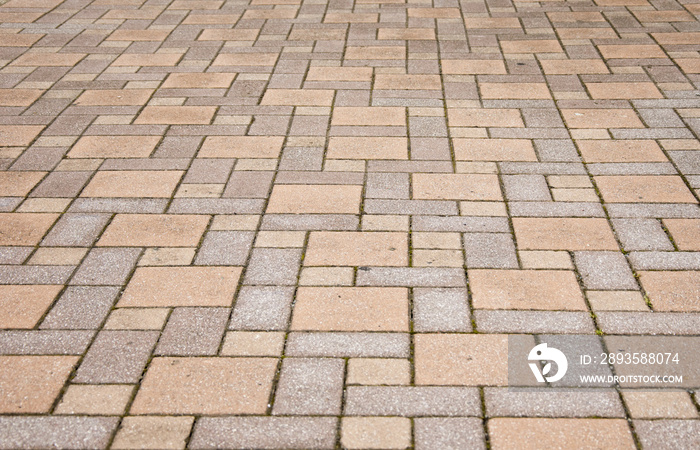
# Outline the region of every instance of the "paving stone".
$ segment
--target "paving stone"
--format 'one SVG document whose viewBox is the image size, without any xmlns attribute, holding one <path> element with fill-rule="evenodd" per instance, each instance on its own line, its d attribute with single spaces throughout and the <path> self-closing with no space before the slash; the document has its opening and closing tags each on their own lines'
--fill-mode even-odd
<svg viewBox="0 0 700 450">
<path fill-rule="evenodd" d="M 700 246 L 698 242 L 700 239 L 700 220 L 690 219 L 665 219 L 664 224 L 669 231 L 673 239 L 674 243 L 678 246 L 679 250 L 686 251 L 700 251 Z"/>
<path fill-rule="evenodd" d="M 468 387 L 408 386 L 347 386 L 345 414 L 360 416 L 391 416 L 396 415 L 407 416 L 481 416 L 481 407 L 477 389 Z"/>
<path fill-rule="evenodd" d="M 477 309 L 574 310 L 584 311 L 587 309 L 575 276 L 572 271 L 549 270 L 495 270 L 473 269 L 468 271 L 469 281 L 472 293 L 472 305 Z"/>
<path fill-rule="evenodd" d="M 467 232 L 497 232 L 506 233 L 510 231 L 507 219 L 498 217 L 450 217 L 427 215 L 412 217 L 412 230 L 417 231 Z"/>
<path fill-rule="evenodd" d="M 465 386 L 488 385 L 503 385 L 507 384 L 506 354 L 507 348 L 505 335 L 431 334 L 422 334 L 414 336 L 415 356 L 416 385 L 461 385 Z"/>
<path fill-rule="evenodd" d="M 200 419 L 197 423 L 189 447 L 197 449 L 226 447 L 237 448 L 275 448 L 279 446 L 290 448 L 331 449 L 335 447 L 338 418 L 332 417 L 207 417 Z"/>
<path fill-rule="evenodd" d="M 117 305 L 119 307 L 189 306 L 231 306 L 241 270 L 237 267 L 139 267 L 135 272 Z"/>
<path fill-rule="evenodd" d="M 97 245 L 101 246 L 138 247 L 192 247 L 197 246 L 209 220 L 209 216 L 195 215 L 126 214 L 117 214 L 102 235 Z"/>
<path fill-rule="evenodd" d="M 545 178 L 540 175 L 510 175 L 502 177 L 505 189 L 505 195 L 508 200 L 519 201 L 551 201 L 551 196 Z"/>
<path fill-rule="evenodd" d="M 42 242 L 42 246 L 67 247 L 87 247 L 93 245 L 98 236 L 109 220 L 109 216 L 105 214 L 72 214 L 68 213 L 63 215 Z"/>
<path fill-rule="evenodd" d="M 29 247 L 0 247 L 0 264 L 22 264 L 32 252 L 33 249 Z"/>
<path fill-rule="evenodd" d="M 413 198 L 417 199 L 438 200 L 501 200 L 502 198 L 498 181 L 496 176 L 490 175 L 452 174 L 414 174 L 412 180 Z"/>
<path fill-rule="evenodd" d="M 694 252 L 630 252 L 629 257 L 630 262 L 634 270 L 700 270 L 700 255 Z"/>
<path fill-rule="evenodd" d="M 443 268 L 407 268 L 365 267 L 358 269 L 356 282 L 357 286 L 400 286 L 431 287 L 464 287 L 466 283 L 463 269 Z"/>
<path fill-rule="evenodd" d="M 56 448 L 75 449 L 106 448 L 110 438 L 118 423 L 118 418 L 113 417 L 29 416 L 3 416 L 0 420 L 1 448 L 38 448 L 51 446 Z"/>
<path fill-rule="evenodd" d="M 161 330 L 167 320 L 170 310 L 166 308 L 122 308 L 112 310 L 107 319 L 107 321 L 104 325 L 104 329 L 123 330 Z"/>
<path fill-rule="evenodd" d="M 466 264 L 468 268 L 517 268 L 518 266 L 514 243 L 511 235 L 503 233 L 464 233 L 464 244 Z"/>
<path fill-rule="evenodd" d="M 599 176 L 594 178 L 605 202 L 620 203 L 693 203 L 697 202 L 680 178 L 675 176 L 635 176 L 631 177 L 613 176 Z"/>
<path fill-rule="evenodd" d="M 4 0 L 0 20 L 9 27 L 0 42 L 0 324 L 0 353 L 7 358 L 62 358 L 76 362 L 65 372 L 28 371 L 28 377 L 4 376 L 4 382 L 55 386 L 35 412 L 6 412 L 0 421 L 0 448 L 422 448 L 633 447 L 632 427 L 641 447 L 696 447 L 697 395 L 681 390 L 595 389 L 543 392 L 506 389 L 506 336 L 521 335 L 525 352 L 539 334 L 566 353 L 604 351 L 595 329 L 612 336 L 696 335 L 698 327 L 700 148 L 700 103 L 694 90 L 700 78 L 696 3 L 602 0 L 566 9 L 557 4 L 466 3 L 389 0 L 319 3 L 290 0 L 255 0 L 249 5 L 213 0 L 62 2 L 58 0 Z M 600 366 L 593 372 L 608 376 L 612 369 Z M 631 425 L 619 406 L 625 401 Z"/>
<path fill-rule="evenodd" d="M 85 352 L 90 343 L 95 332 L 91 331 L 53 330 L 2 330 L 0 333 L 0 354 L 15 355 L 79 355 Z"/>
<path fill-rule="evenodd" d="M 136 383 L 139 379 L 158 337 L 159 333 L 146 331 L 102 331 L 98 335 L 83 359 L 72 382 L 81 383 Z"/>
<path fill-rule="evenodd" d="M 283 362 L 275 395 L 275 402 L 271 413 L 281 415 L 339 415 L 341 408 L 345 363 L 340 359 L 322 359 L 286 358 Z"/>
<path fill-rule="evenodd" d="M 313 333 L 299 332 L 293 332 L 288 335 L 285 356 L 314 357 L 332 356 L 337 357 L 407 357 L 409 353 L 409 334 L 393 333 L 327 333 L 317 332 Z"/>
<path fill-rule="evenodd" d="M 617 391 L 609 389 L 548 390 L 523 388 L 516 390 L 510 390 L 506 388 L 484 388 L 484 395 L 487 415 L 495 417 L 624 417 L 625 413 Z"/>
<path fill-rule="evenodd" d="M 374 385 L 409 385 L 411 376 L 410 372 L 411 368 L 408 360 L 400 359 L 366 358 L 353 358 L 348 361 L 348 367 L 347 384 Z"/>
<path fill-rule="evenodd" d="M 114 415 L 119 415 L 124 413 L 127 404 L 131 397 L 133 389 L 133 385 L 70 385 L 64 394 L 60 402 L 55 409 L 58 414 Z"/>
<path fill-rule="evenodd" d="M 42 213 L 34 214 L 8 213 L 0 213 L 0 245 L 13 246 L 33 246 L 37 244 L 56 220 L 59 215 Z"/>
<path fill-rule="evenodd" d="M 125 282 L 135 265 L 142 251 L 136 248 L 93 248 L 88 254 L 78 268 L 70 283 L 73 285 L 121 285 Z"/>
<path fill-rule="evenodd" d="M 70 212 L 76 212 L 96 213 L 100 212 L 117 213 L 160 213 L 164 212 L 167 206 L 168 200 L 164 199 L 130 199 L 126 198 L 114 199 L 105 198 L 95 199 L 79 198 L 74 200 L 69 209 Z"/>
<path fill-rule="evenodd" d="M 294 249 L 279 249 L 257 248 L 251 252 L 250 259 L 244 280 L 244 283 L 250 285 L 293 285 L 296 283 L 301 257 L 301 251 Z M 273 273 L 268 270 L 271 267 L 277 268 Z"/>
<path fill-rule="evenodd" d="M 689 314 L 658 312 L 653 314 L 634 312 L 598 312 L 597 319 L 600 328 L 607 334 L 618 334 L 683 335 L 694 334 L 694 331 L 700 322 L 700 316 L 696 314 Z"/>
<path fill-rule="evenodd" d="M 72 356 L 0 356 L 2 380 L 0 386 L 4 394 L 0 406 L 0 411 L 5 414 L 18 413 L 28 414 L 35 413 L 48 413 L 54 401 L 58 395 L 79 358 Z"/>
<path fill-rule="evenodd" d="M 454 289 L 450 288 L 442 289 L 416 288 L 413 292 L 413 306 L 412 317 L 414 322 L 413 329 L 418 332 L 467 332 L 473 329 L 469 319 L 468 292 L 463 289 Z"/>
<path fill-rule="evenodd" d="M 653 250 L 666 251 L 674 249 L 672 245 L 658 220 L 652 219 L 613 219 L 611 222 L 622 245 L 625 250 Z"/>
<path fill-rule="evenodd" d="M 673 447 L 681 449 L 691 449 L 697 446 L 700 442 L 698 438 L 698 420 L 633 420 L 635 430 L 643 446 L 663 449 Z"/>
<path fill-rule="evenodd" d="M 209 231 L 205 236 L 195 260 L 195 264 L 200 265 L 212 265 L 219 266 L 230 265 L 241 266 L 245 264 L 255 234 L 251 232 L 233 231 Z"/>
<path fill-rule="evenodd" d="M 135 414 L 162 413 L 169 414 L 203 414 L 208 415 L 265 413 L 273 376 L 277 366 L 277 360 L 272 358 L 182 358 L 160 357 L 152 359 L 140 388 L 129 412 Z"/>
<path fill-rule="evenodd" d="M 278 356 L 282 354 L 285 338 L 284 332 L 259 332 L 235 331 L 227 333 L 221 349 L 221 354 L 229 356 Z"/>
<path fill-rule="evenodd" d="M 286 329 L 291 311 L 291 306 L 294 294 L 294 289 L 290 287 L 266 286 L 243 286 L 238 295 L 229 327 L 230 329 L 245 330 L 281 330 Z"/>
<path fill-rule="evenodd" d="M 441 449 L 445 450 L 449 449 L 453 450 L 463 448 L 485 449 L 483 425 L 481 419 L 471 418 L 441 418 L 425 417 L 414 419 L 414 430 L 415 448 L 420 450 Z"/>
<path fill-rule="evenodd" d="M 612 446 L 618 448 L 636 448 L 626 420 L 620 419 L 577 419 L 559 418 L 555 419 L 543 418 L 496 418 L 488 420 L 487 425 L 493 449 L 510 448 L 518 442 L 532 442 L 536 441 L 538 446 L 559 443 L 563 443 L 568 446 Z"/>
<path fill-rule="evenodd" d="M 574 252 L 574 260 L 577 268 L 582 278 L 584 286 L 588 289 L 601 289 L 599 290 L 612 289 L 623 290 L 628 289 L 633 290 L 637 289 L 637 284 L 627 262 L 622 253 L 612 252 Z"/>
<path fill-rule="evenodd" d="M 403 288 L 355 288 L 339 287 L 335 288 L 319 287 L 302 287 L 298 289 L 291 325 L 291 330 L 330 331 L 408 331 L 408 291 Z"/>
<path fill-rule="evenodd" d="M 659 390 L 653 390 L 643 391 L 630 389 L 623 391 L 623 397 L 632 417 L 638 419 L 674 418 L 685 419 L 694 419 L 698 417 L 698 413 L 692 402 L 688 393 L 683 391 Z"/>
<path fill-rule="evenodd" d="M 119 287 L 83 287 L 74 286 L 66 289 L 41 323 L 41 329 L 98 329 L 109 312 L 119 292 Z"/>
<path fill-rule="evenodd" d="M 60 292 L 62 287 L 58 285 L 49 285 L 45 286 L 35 285 L 22 286 L 16 285 L 0 285 L 0 327 L 5 328 L 18 328 L 31 329 L 37 324 Z"/>
<path fill-rule="evenodd" d="M 75 266 L 36 266 L 0 265 L 0 283 L 11 285 L 56 285 L 66 283 L 68 279 L 75 269 Z"/>
<path fill-rule="evenodd" d="M 344 417 L 341 423 L 341 444 L 344 448 L 353 449 L 361 449 L 365 448 L 372 449 L 402 449 L 411 445 L 411 423 L 409 419 L 403 418 L 381 417 L 371 418 L 349 417 Z"/>
<path fill-rule="evenodd" d="M 184 449 L 195 419 L 190 416 L 166 417 L 130 416 L 124 418 L 113 442 L 111 448 L 116 449 L 151 448 L 174 449 Z"/>
<path fill-rule="evenodd" d="M 522 249 L 543 250 L 618 250 L 618 245 L 606 220 L 595 218 L 514 218 L 513 223 L 518 247 Z"/>
<path fill-rule="evenodd" d="M 700 311 L 700 292 L 697 288 L 700 275 L 700 271 L 659 271 L 657 272 L 639 272 L 640 281 L 656 311 Z"/>
<path fill-rule="evenodd" d="M 399 233 L 374 232 L 370 233 L 362 232 L 311 232 L 309 239 L 308 248 L 303 265 L 318 266 L 404 266 L 408 264 L 408 252 L 407 235 Z"/>
<path fill-rule="evenodd" d="M 355 186 L 311 185 L 307 186 L 287 185 L 274 185 L 266 213 L 295 214 L 302 214 L 306 213 L 313 214 L 359 214 L 359 208 L 361 192 L 361 187 Z"/>
<path fill-rule="evenodd" d="M 477 330 L 481 332 L 492 333 L 546 333 L 569 334 L 586 334 L 595 332 L 595 327 L 589 313 L 583 312 L 553 311 L 544 312 L 540 311 L 518 311 L 476 310 L 474 314 Z"/>
<path fill-rule="evenodd" d="M 155 354 L 160 355 L 186 356 L 205 355 L 215 355 L 219 348 L 230 312 L 229 308 L 175 308 L 170 316 L 156 348 Z"/>
<path fill-rule="evenodd" d="M 92 197 L 125 198 L 134 197 L 167 198 L 171 196 L 182 175 L 182 171 L 135 171 L 131 172 L 115 171 L 98 171 L 81 193 L 81 197 Z"/>
</svg>

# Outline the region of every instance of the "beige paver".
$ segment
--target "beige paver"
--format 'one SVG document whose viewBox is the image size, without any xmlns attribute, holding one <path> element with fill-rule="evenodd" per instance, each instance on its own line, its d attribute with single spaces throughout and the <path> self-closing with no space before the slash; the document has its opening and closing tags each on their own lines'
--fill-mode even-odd
<svg viewBox="0 0 700 450">
<path fill-rule="evenodd" d="M 137 269 L 120 300 L 117 306 L 124 307 L 185 306 L 230 306 L 241 271 L 240 267 L 143 267 Z"/>
<path fill-rule="evenodd" d="M 277 360 L 272 358 L 156 358 L 151 364 L 146 374 L 141 387 L 130 409 L 131 414 L 163 413 L 168 414 L 261 414 L 265 412 L 274 374 L 277 366 Z"/>
</svg>

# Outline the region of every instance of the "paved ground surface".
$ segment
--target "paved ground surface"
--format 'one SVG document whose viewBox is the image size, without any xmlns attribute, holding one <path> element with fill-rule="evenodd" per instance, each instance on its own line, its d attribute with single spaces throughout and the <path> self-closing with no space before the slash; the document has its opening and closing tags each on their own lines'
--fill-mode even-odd
<svg viewBox="0 0 700 450">
<path fill-rule="evenodd" d="M 0 375 L 0 447 L 135 448 L 513 448 L 518 447 L 699 448 L 698 396 L 691 389 L 643 391 L 623 387 L 550 393 L 507 390 L 507 340 L 509 335 L 585 334 L 607 349 L 616 335 L 698 335 L 700 304 L 700 30 L 698 1 L 596 0 L 592 1 L 428 0 L 10 0 L 0 7 Z"/>
</svg>

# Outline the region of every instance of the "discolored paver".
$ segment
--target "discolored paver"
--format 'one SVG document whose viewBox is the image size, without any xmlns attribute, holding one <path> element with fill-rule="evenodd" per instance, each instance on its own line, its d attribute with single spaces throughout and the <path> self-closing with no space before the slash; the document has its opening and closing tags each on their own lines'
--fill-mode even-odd
<svg viewBox="0 0 700 450">
<path fill-rule="evenodd" d="M 525 366 L 517 390 L 508 385 L 508 361 L 545 340 L 568 354 L 588 336 L 614 353 L 614 339 L 696 339 L 700 325 L 700 143 L 700 64 L 697 2 L 637 0 L 457 2 L 410 0 L 255 0 L 247 1 L 205 0 L 0 0 L 0 359 L 0 448 L 412 448 L 416 449 L 515 448 L 698 448 L 698 396 L 695 391 L 662 385 L 612 389 L 539 386 Z M 569 357 L 568 386 L 581 368 Z"/>
</svg>

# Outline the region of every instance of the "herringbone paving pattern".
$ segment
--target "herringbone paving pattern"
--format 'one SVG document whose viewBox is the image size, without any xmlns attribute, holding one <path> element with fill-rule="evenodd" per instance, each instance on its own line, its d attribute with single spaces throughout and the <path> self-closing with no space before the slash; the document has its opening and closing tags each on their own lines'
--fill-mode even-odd
<svg viewBox="0 0 700 450">
<path fill-rule="evenodd" d="M 369 448 L 386 449 L 639 448 L 699 448 L 700 426 L 696 388 L 643 390 L 621 386 L 593 389 L 516 391 L 508 388 L 508 335 L 590 335 L 608 349 L 618 335 L 700 335 L 700 2 L 686 0 L 8 0 L 0 12 L 0 448 Z"/>
</svg>

